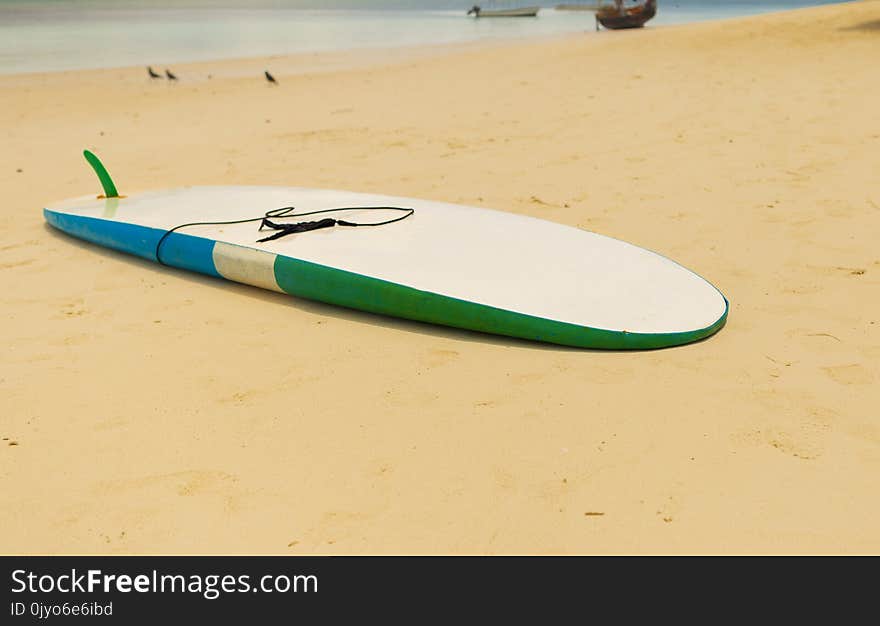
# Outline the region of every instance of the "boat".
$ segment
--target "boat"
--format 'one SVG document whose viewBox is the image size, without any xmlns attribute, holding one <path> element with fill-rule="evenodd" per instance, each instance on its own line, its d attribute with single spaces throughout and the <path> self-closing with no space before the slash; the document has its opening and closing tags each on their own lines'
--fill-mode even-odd
<svg viewBox="0 0 880 626">
<path fill-rule="evenodd" d="M 540 7 L 534 6 L 505 9 L 483 9 L 478 5 L 474 5 L 467 13 L 467 15 L 473 15 L 477 18 L 488 17 L 536 17 L 539 11 Z"/>
<path fill-rule="evenodd" d="M 621 29 L 641 28 L 645 23 L 656 15 L 657 5 L 656 0 L 645 0 L 639 4 L 629 7 L 625 6 L 624 0 L 614 0 L 614 5 L 603 5 L 596 11 L 596 21 L 605 28 L 614 30 Z"/>
</svg>

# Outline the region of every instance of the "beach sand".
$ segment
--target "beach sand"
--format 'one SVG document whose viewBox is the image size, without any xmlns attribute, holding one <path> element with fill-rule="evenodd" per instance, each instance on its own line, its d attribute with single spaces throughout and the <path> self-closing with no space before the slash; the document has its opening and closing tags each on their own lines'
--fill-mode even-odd
<svg viewBox="0 0 880 626">
<path fill-rule="evenodd" d="M 875 59 L 880 37 L 880 2 L 867 1 L 736 20 L 441 50 L 408 58 L 299 56 L 175 66 L 180 82 L 149 81 L 143 68 L 0 77 L 0 189 L 0 279 L 3 358 L 0 362 L 0 552 L 17 554 L 314 553 L 880 553 L 880 306 L 880 90 Z M 100 190 L 81 154 L 86 147 L 103 157 L 122 192 L 197 184 L 297 185 L 411 196 L 509 210 L 597 231 L 665 254 L 713 281 L 732 301 L 729 323 L 718 335 L 695 345 L 638 354 L 574 350 L 395 320 L 327 306 L 152 264 L 74 240 L 45 226 L 40 209 L 53 201 Z M 267 67 L 281 82 L 272 88 L 261 77 Z M 455 233 L 438 233 L 455 255 Z"/>
</svg>

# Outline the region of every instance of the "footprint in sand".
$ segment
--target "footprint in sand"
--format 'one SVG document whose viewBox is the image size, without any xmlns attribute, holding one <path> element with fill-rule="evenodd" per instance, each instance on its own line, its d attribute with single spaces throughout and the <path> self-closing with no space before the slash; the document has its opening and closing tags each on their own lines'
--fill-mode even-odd
<svg viewBox="0 0 880 626">
<path fill-rule="evenodd" d="M 808 268 L 815 271 L 826 275 L 847 276 L 860 276 L 865 274 L 867 270 L 862 267 L 838 266 L 808 266 Z"/>
<path fill-rule="evenodd" d="M 545 377 L 545 373 L 541 372 L 534 372 L 530 373 L 514 374 L 509 377 L 514 384 L 518 386 L 531 384 L 541 382 Z"/>
<path fill-rule="evenodd" d="M 833 268 L 834 271 L 848 275 L 857 276 L 863 275 L 866 273 L 866 269 L 862 268 L 837 266 Z"/>
<path fill-rule="evenodd" d="M 93 335 L 86 333 L 78 333 L 74 334 L 68 335 L 58 340 L 54 340 L 50 342 L 51 345 L 56 346 L 75 346 L 84 344 L 93 338 Z"/>
<path fill-rule="evenodd" d="M 226 500 L 227 508 L 234 508 L 235 502 L 243 496 L 243 490 L 238 484 L 238 477 L 221 471 L 203 470 L 185 470 L 172 473 L 149 475 L 132 479 L 107 481 L 101 484 L 100 490 L 101 494 L 128 492 L 143 498 L 159 496 L 170 492 L 182 496 L 220 496 Z"/>
<path fill-rule="evenodd" d="M 679 498 L 670 494 L 658 508 L 655 513 L 657 517 L 661 519 L 665 523 L 672 523 L 679 514 L 682 508 Z"/>
<path fill-rule="evenodd" d="M 822 407 L 808 407 L 806 416 L 789 421 L 781 427 L 773 426 L 736 432 L 731 434 L 730 439 L 736 448 L 767 445 L 784 454 L 803 460 L 814 460 L 823 454 L 826 437 L 835 422 L 837 415 L 835 411 Z M 783 405 L 773 405 L 780 409 Z"/>
<path fill-rule="evenodd" d="M 460 355 L 459 351 L 444 349 L 433 349 L 428 352 L 425 361 L 428 368 L 438 367 L 455 361 Z"/>
<path fill-rule="evenodd" d="M 233 393 L 232 395 L 221 399 L 220 402 L 238 404 L 242 404 L 250 400 L 259 394 L 259 390 L 245 390 Z"/>
<path fill-rule="evenodd" d="M 532 203 L 551 208 L 559 208 L 563 206 L 567 209 L 569 205 L 566 203 L 559 204 L 545 200 L 535 195 L 529 197 L 528 201 Z"/>
<path fill-rule="evenodd" d="M 181 480 L 177 485 L 177 495 L 186 496 L 199 495 L 211 493 L 223 492 L 228 490 L 228 486 L 236 482 L 236 478 L 221 472 L 188 472 L 184 475 L 179 476 Z"/>
<path fill-rule="evenodd" d="M 4 270 L 11 269 L 28 265 L 34 263 L 37 259 L 27 259 L 21 261 L 5 263 L 0 264 L 0 270 Z"/>
<path fill-rule="evenodd" d="M 873 376 L 870 370 L 858 364 L 851 364 L 847 365 L 833 366 L 822 367 L 823 370 L 831 379 L 840 384 L 847 385 L 863 385 L 873 383 Z"/>
<path fill-rule="evenodd" d="M 384 460 L 378 460 L 374 461 L 369 464 L 369 473 L 375 476 L 386 478 L 391 476 L 394 471 L 394 466 L 386 459 Z"/>
<path fill-rule="evenodd" d="M 493 478 L 496 486 L 505 489 L 515 489 L 518 485 L 518 481 L 515 475 L 504 468 L 497 467 L 493 469 Z"/>
<path fill-rule="evenodd" d="M 23 242 L 0 246 L 0 252 L 16 249 L 22 247 L 34 245 L 40 242 L 37 240 L 28 240 Z"/>
<path fill-rule="evenodd" d="M 799 439 L 785 432 L 777 432 L 768 434 L 767 443 L 772 447 L 785 454 L 804 460 L 813 460 L 819 457 L 823 451 L 818 442 L 811 441 L 807 438 Z"/>
<path fill-rule="evenodd" d="M 65 317 L 78 317 L 83 315 L 89 311 L 83 306 L 83 299 L 77 299 L 63 305 L 60 310 L 61 315 Z"/>
</svg>

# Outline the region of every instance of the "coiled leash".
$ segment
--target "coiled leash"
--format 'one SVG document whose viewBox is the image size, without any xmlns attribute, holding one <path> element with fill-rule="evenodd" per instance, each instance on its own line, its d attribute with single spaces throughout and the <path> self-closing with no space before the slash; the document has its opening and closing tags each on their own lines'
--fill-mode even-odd
<svg viewBox="0 0 880 626">
<path fill-rule="evenodd" d="M 285 207 L 267 211 L 263 216 L 238 220 L 224 221 L 195 222 L 178 225 L 164 233 L 157 243 L 155 250 L 156 261 L 163 265 L 168 265 L 161 259 L 160 252 L 161 246 L 169 235 L 180 229 L 193 226 L 210 225 L 231 225 L 261 221 L 259 232 L 268 229 L 278 231 L 273 234 L 257 240 L 257 244 L 274 240 L 293 234 L 337 226 L 352 227 L 371 227 L 387 225 L 404 220 L 414 214 L 415 210 L 411 208 L 384 206 L 372 206 L 368 207 L 342 207 L 298 213 L 294 213 L 296 207 Z M 353 222 L 341 219 L 325 218 L 315 221 L 296 222 L 294 223 L 276 222 L 269 218 L 283 218 L 287 219 L 352 210 L 365 211 L 396 211 L 404 214 L 386 221 L 363 223 Z"/>
<path fill-rule="evenodd" d="M 410 208 L 383 206 L 371 206 L 369 207 L 342 207 L 312 211 L 297 214 L 294 207 L 286 207 L 270 210 L 260 217 L 226 221 L 193 222 L 179 225 L 166 231 L 157 242 L 154 254 L 157 262 L 163 265 L 168 265 L 161 259 L 160 252 L 163 243 L 173 232 L 190 226 L 211 225 L 233 225 L 261 221 L 259 231 L 270 229 L 278 232 L 258 240 L 257 243 L 267 242 L 293 234 L 337 226 L 354 227 L 381 226 L 391 224 L 405 219 L 414 214 L 415 210 Z M 312 221 L 292 223 L 274 222 L 270 218 L 296 218 L 351 210 L 363 210 L 368 211 L 387 210 L 401 212 L 401 216 L 385 221 L 369 223 L 358 223 L 340 219 L 328 218 Z M 84 156 L 97 175 L 104 191 L 104 198 L 120 198 L 118 192 L 106 169 L 98 157 L 87 149 L 83 151 Z"/>
</svg>

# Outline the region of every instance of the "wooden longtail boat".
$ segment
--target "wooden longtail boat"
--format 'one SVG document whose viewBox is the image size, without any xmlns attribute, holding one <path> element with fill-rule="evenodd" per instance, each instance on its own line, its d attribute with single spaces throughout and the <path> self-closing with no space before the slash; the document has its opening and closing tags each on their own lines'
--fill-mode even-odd
<svg viewBox="0 0 880 626">
<path fill-rule="evenodd" d="M 623 0 L 615 0 L 614 5 L 603 5 L 596 13 L 597 22 L 607 29 L 622 29 L 639 28 L 656 15 L 657 5 L 656 0 L 646 0 L 641 4 L 631 7 L 625 7 Z"/>
</svg>

